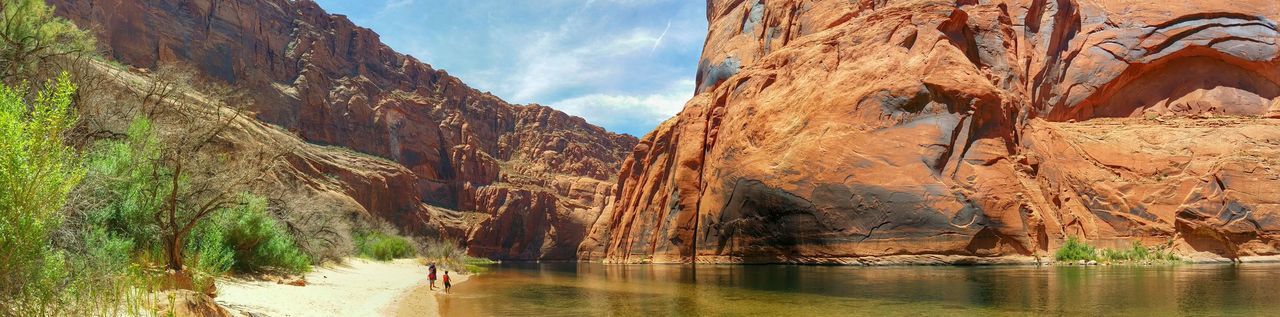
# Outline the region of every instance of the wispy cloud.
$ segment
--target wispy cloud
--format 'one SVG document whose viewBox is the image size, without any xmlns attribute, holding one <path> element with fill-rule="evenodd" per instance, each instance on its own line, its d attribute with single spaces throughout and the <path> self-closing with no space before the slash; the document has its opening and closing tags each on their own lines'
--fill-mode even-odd
<svg viewBox="0 0 1280 317">
<path fill-rule="evenodd" d="M 407 7 L 413 4 L 415 0 L 388 0 L 382 9 L 385 11 L 397 9 Z"/>
<path fill-rule="evenodd" d="M 656 51 L 656 50 L 669 31 L 671 26 L 671 22 L 672 21 L 668 20 L 667 24 L 663 31 L 654 42 L 652 49 L 651 47 L 651 52 Z"/>
<path fill-rule="evenodd" d="M 379 33 L 388 45 L 459 77 L 469 85 L 483 91 L 489 91 L 513 103 L 542 103 L 585 118 L 610 130 L 640 135 L 678 111 L 692 94 L 692 84 L 706 31 L 705 3 L 686 0 L 546 0 L 542 1 L 406 0 L 361 1 L 339 0 L 316 0 L 329 11 L 348 15 L 352 20 Z"/>
<path fill-rule="evenodd" d="M 590 122 L 601 125 L 615 127 L 622 131 L 640 135 L 678 113 L 692 96 L 695 84 L 694 80 L 684 79 L 670 84 L 663 90 L 648 94 L 590 94 L 571 98 L 552 103 L 551 106 L 570 114 L 582 117 Z"/>
</svg>

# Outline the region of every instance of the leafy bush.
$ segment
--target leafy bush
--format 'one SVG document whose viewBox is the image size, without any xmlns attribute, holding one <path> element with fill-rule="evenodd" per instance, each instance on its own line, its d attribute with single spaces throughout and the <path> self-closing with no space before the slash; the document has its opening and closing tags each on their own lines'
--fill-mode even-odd
<svg viewBox="0 0 1280 317">
<path fill-rule="evenodd" d="M 216 224 L 203 225 L 193 233 L 187 247 L 187 262 L 193 264 L 193 268 L 198 272 L 212 276 L 219 276 L 231 271 L 236 263 L 236 254 L 229 244 L 225 235 L 226 229 Z"/>
<path fill-rule="evenodd" d="M 1160 248 L 1154 249 L 1146 247 L 1136 241 L 1128 249 L 1117 249 L 1119 250 L 1106 249 L 1102 250 L 1102 258 L 1107 261 L 1114 262 L 1173 262 L 1180 261 L 1180 258 L 1175 255 L 1171 252 Z"/>
<path fill-rule="evenodd" d="M 1072 236 L 1067 239 L 1065 244 L 1056 252 L 1055 257 L 1056 261 L 1069 261 L 1090 260 L 1094 260 L 1097 258 L 1096 253 L 1096 248 L 1078 239 L 1077 237 Z"/>
<path fill-rule="evenodd" d="M 221 274 L 232 270 L 244 273 L 258 272 L 269 267 L 292 273 L 300 273 L 309 270 L 311 261 L 297 246 L 292 238 L 278 222 L 267 213 L 267 204 L 264 198 L 244 194 L 241 205 L 221 212 L 192 233 L 193 237 L 187 250 L 195 251 L 195 258 L 191 259 L 198 269 L 211 274 Z"/>
<path fill-rule="evenodd" d="M 0 260 L 0 315 L 78 315 L 105 316 L 137 314 L 140 310 L 136 304 L 142 297 L 139 290 L 147 288 L 141 271 L 133 261 L 134 240 L 107 229 L 101 214 L 71 207 L 69 202 L 91 183 L 81 159 L 65 142 L 66 134 L 77 118 L 71 109 L 71 96 L 77 91 L 66 73 L 46 84 L 42 92 L 24 93 L 0 86 L 0 189 L 0 235 L 0 250 L 5 250 Z M 29 107 L 22 99 L 34 95 Z M 96 203 L 83 206 L 102 206 Z"/>
<path fill-rule="evenodd" d="M 227 246 L 235 252 L 235 270 L 242 272 L 252 272 L 265 267 L 282 269 L 292 273 L 297 273 L 309 270 L 310 260 L 297 246 L 292 238 L 278 222 L 267 213 L 267 203 L 264 198 L 253 196 L 244 196 L 242 205 L 225 212 L 216 220 L 225 230 Z"/>
<path fill-rule="evenodd" d="M 69 82 L 67 74 L 62 74 L 57 80 L 47 83 L 30 104 L 25 101 L 26 89 L 12 89 L 0 84 L 0 216 L 0 279 L 0 311 L 13 304 L 21 305 L 28 299 L 40 302 L 53 301 L 59 295 L 53 284 L 67 277 L 65 256 L 50 246 L 50 232 L 59 226 L 62 218 L 59 212 L 68 194 L 81 179 L 83 172 L 74 149 L 64 144 L 63 135 L 76 123 L 76 116 L 69 104 L 76 87 Z"/>
<path fill-rule="evenodd" d="M 60 59 L 73 59 L 80 56 L 94 54 L 95 39 L 86 31 L 78 29 L 71 21 L 55 16 L 53 9 L 42 0 L 6 0 L 0 3 L 0 82 L 13 83 L 24 80 L 48 78 L 64 69 L 59 67 Z"/>
<path fill-rule="evenodd" d="M 148 159 L 155 155 L 158 142 L 152 133 L 152 123 L 144 118 L 138 118 L 131 123 L 125 140 L 110 140 L 99 142 L 89 151 L 86 162 L 88 170 L 84 183 L 77 190 L 75 208 L 83 209 L 79 225 L 89 231 L 99 228 L 108 234 L 131 243 L 135 252 L 146 252 L 150 254 L 160 254 L 160 232 L 151 212 L 162 203 L 168 192 L 154 194 L 147 191 L 158 189 L 165 190 L 169 188 L 150 184 L 156 180 L 149 176 L 155 173 L 166 173 L 165 168 Z"/>
<path fill-rule="evenodd" d="M 356 243 L 358 254 L 363 257 L 384 261 L 403 258 L 408 258 L 415 255 L 414 248 L 408 239 L 397 235 L 386 234 L 379 232 L 370 232 L 372 233 L 357 234 Z"/>
<path fill-rule="evenodd" d="M 1180 258 L 1167 249 L 1167 245 L 1162 248 L 1149 248 L 1136 241 L 1128 248 L 1118 249 L 1099 249 L 1084 242 L 1075 237 L 1069 237 L 1065 244 L 1056 252 L 1055 257 L 1057 261 L 1068 261 L 1091 260 L 1116 263 L 1135 262 L 1179 262 Z"/>
</svg>

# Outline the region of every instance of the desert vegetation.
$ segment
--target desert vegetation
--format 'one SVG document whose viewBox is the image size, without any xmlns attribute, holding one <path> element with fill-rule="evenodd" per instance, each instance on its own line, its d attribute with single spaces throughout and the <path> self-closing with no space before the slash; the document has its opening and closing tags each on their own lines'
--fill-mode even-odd
<svg viewBox="0 0 1280 317">
<path fill-rule="evenodd" d="M 396 259 L 409 258 L 415 256 L 415 250 L 409 239 L 395 234 L 389 234 L 381 232 L 370 232 L 366 233 L 358 233 L 355 241 L 358 254 L 363 257 L 384 261 Z"/>
<path fill-rule="evenodd" d="M 249 147 L 234 141 L 252 119 L 247 109 L 253 103 L 240 89 L 202 76 L 185 66 L 163 64 L 148 70 L 132 69 L 98 53 L 92 36 L 59 17 L 41 0 L 0 1 L 0 160 L 0 251 L 0 316 L 91 315 L 95 316 L 153 314 L 165 290 L 180 289 L 213 294 L 215 279 L 231 274 L 299 274 L 309 271 L 313 264 L 354 255 L 380 260 L 425 256 L 459 272 L 479 262 L 466 256 L 462 245 L 451 241 L 424 240 L 403 236 L 385 223 L 352 228 L 350 215 L 334 213 L 294 198 L 273 196 L 264 184 L 271 181 L 274 171 L 288 165 L 286 157 L 293 149 L 269 140 Z M 316 209 L 307 213 L 285 212 L 285 207 Z"/>
<path fill-rule="evenodd" d="M 253 194 L 254 185 L 279 161 L 280 152 L 269 149 L 226 151 L 220 147 L 249 102 L 232 88 L 200 80 L 192 71 L 176 67 L 161 67 L 132 89 L 119 89 L 126 84 L 103 69 L 121 71 L 95 52 L 93 38 L 69 22 L 53 16 L 52 9 L 39 0 L 0 1 L 0 165 L 0 251 L 0 315 L 131 315 L 143 312 L 155 291 L 172 288 L 208 291 L 214 278 L 232 272 L 278 271 L 297 274 L 309 270 L 313 258 L 299 246 L 290 229 L 273 215 L 267 198 Z"/>
<path fill-rule="evenodd" d="M 1136 241 L 1128 248 L 1110 249 L 1098 248 L 1087 243 L 1076 237 L 1072 236 L 1067 239 L 1063 246 L 1055 252 L 1055 260 L 1062 262 L 1083 261 L 1093 261 L 1101 263 L 1140 263 L 1144 264 L 1155 263 L 1176 263 L 1182 260 L 1169 250 L 1167 245 L 1156 247 L 1147 247 Z"/>
</svg>

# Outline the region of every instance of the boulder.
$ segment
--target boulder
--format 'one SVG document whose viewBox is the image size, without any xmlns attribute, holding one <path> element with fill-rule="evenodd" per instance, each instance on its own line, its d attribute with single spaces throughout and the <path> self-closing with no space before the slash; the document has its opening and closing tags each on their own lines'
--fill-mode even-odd
<svg viewBox="0 0 1280 317">
<path fill-rule="evenodd" d="M 149 308 L 153 310 L 157 316 L 192 317 L 229 317 L 233 316 L 228 310 L 220 306 L 209 296 L 196 292 L 188 290 L 171 290 L 147 295 L 149 296 Z"/>
</svg>

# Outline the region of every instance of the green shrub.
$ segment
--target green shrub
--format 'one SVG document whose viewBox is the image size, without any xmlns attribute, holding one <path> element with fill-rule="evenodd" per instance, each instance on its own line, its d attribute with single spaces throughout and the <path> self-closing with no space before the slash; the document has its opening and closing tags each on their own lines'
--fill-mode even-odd
<svg viewBox="0 0 1280 317">
<path fill-rule="evenodd" d="M 192 266 L 197 272 L 213 276 L 219 276 L 231 271 L 236 263 L 236 254 L 230 246 L 225 234 L 226 229 L 217 224 L 205 224 L 192 233 L 192 237 L 188 241 L 186 256 L 189 257 L 186 261 L 193 264 Z"/>
<path fill-rule="evenodd" d="M 1141 262 L 1179 262 L 1180 258 L 1167 249 L 1167 245 L 1163 248 L 1149 248 L 1136 241 L 1128 248 L 1116 249 L 1099 249 L 1084 242 L 1075 237 L 1068 237 L 1066 243 L 1055 253 L 1055 260 L 1062 261 L 1094 260 L 1104 262 L 1120 263 Z"/>
<path fill-rule="evenodd" d="M 242 272 L 252 272 L 267 267 L 280 269 L 293 273 L 307 272 L 311 262 L 307 255 L 300 250 L 294 240 L 278 222 L 268 214 L 266 199 L 254 196 L 244 196 L 244 204 L 223 213 L 216 221 L 226 230 L 226 244 L 235 252 L 235 270 Z"/>
<path fill-rule="evenodd" d="M 68 194 L 84 175 L 75 150 L 63 143 L 63 135 L 76 123 L 76 116 L 70 105 L 75 89 L 65 73 L 39 91 L 31 104 L 25 101 L 26 89 L 15 90 L 0 84 L 0 216 L 0 269 L 0 312 L 10 305 L 24 305 L 28 300 L 46 303 L 57 299 L 59 295 L 55 285 L 68 275 L 65 256 L 51 246 L 50 234 L 63 221 L 60 212 Z"/>
<path fill-rule="evenodd" d="M 1180 261 L 1180 258 L 1175 255 L 1170 251 L 1158 248 L 1154 249 L 1146 247 L 1135 240 L 1130 248 L 1113 250 L 1109 249 L 1102 250 L 1102 258 L 1107 261 L 1112 262 L 1173 262 Z"/>
<path fill-rule="evenodd" d="M 193 260 L 199 270 L 212 274 L 219 274 L 234 270 L 243 273 L 257 272 L 269 268 L 282 270 L 291 273 L 300 273 L 310 270 L 310 259 L 298 248 L 293 239 L 277 221 L 268 214 L 266 200 L 258 196 L 244 195 L 241 205 L 221 212 L 195 230 L 188 249 L 196 254 Z"/>
<path fill-rule="evenodd" d="M 1078 239 L 1077 237 L 1072 236 L 1067 239 L 1065 244 L 1056 252 L 1055 257 L 1056 261 L 1068 261 L 1091 260 L 1095 260 L 1097 256 L 1096 248 Z"/>
<path fill-rule="evenodd" d="M 391 235 L 378 232 L 357 234 L 356 241 L 356 247 L 359 255 L 363 257 L 384 261 L 395 259 L 414 257 L 415 253 L 414 248 L 409 240 L 403 237 L 396 235 Z"/>
<path fill-rule="evenodd" d="M 153 186 L 154 178 L 150 176 L 156 173 L 167 173 L 167 169 L 150 160 L 157 154 L 158 142 L 152 133 L 152 123 L 143 117 L 132 121 L 125 140 L 107 140 L 96 143 L 88 153 L 86 163 L 88 172 L 76 195 L 79 199 L 90 200 L 84 204 L 83 226 L 91 230 L 101 228 L 111 235 L 128 241 L 134 246 L 133 252 L 146 252 L 150 254 L 160 254 L 160 231 L 151 212 L 164 203 L 163 198 L 168 196 L 166 192 L 155 194 L 147 191 L 154 190 L 168 190 L 166 186 Z"/>
</svg>

